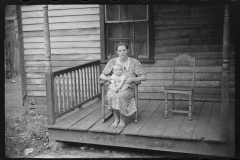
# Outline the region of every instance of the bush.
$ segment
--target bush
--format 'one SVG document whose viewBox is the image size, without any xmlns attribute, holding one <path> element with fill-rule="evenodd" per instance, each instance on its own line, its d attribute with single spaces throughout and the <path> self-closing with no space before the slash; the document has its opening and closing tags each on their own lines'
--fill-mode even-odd
<svg viewBox="0 0 240 160">
<path fill-rule="evenodd" d="M 33 154 L 43 150 L 47 145 L 48 139 L 47 120 L 47 116 L 45 115 L 36 114 L 36 113 L 31 111 L 31 112 L 22 116 L 15 114 L 7 115 L 5 121 L 5 136 L 6 152 L 6 156 L 9 157 L 13 157 L 24 156 L 24 150 L 28 148 L 34 148 L 34 150 Z"/>
</svg>

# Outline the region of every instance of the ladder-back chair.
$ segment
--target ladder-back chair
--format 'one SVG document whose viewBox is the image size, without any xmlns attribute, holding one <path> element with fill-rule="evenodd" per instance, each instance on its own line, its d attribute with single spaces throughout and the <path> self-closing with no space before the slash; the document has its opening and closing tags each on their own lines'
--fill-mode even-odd
<svg viewBox="0 0 240 160">
<path fill-rule="evenodd" d="M 106 116 L 105 110 L 106 106 L 108 109 L 108 105 L 107 94 L 106 96 L 105 91 L 109 90 L 108 89 L 108 85 L 109 87 L 110 83 L 109 81 L 101 80 L 99 82 L 101 87 L 102 95 L 102 122 L 105 122 L 113 116 L 113 113 L 111 113 L 107 118 Z M 134 82 L 134 97 L 136 105 L 137 110 L 135 114 L 135 118 L 134 122 L 137 122 L 138 112 L 138 85 L 141 84 L 141 81 L 137 82 Z M 116 57 L 118 55 L 109 55 L 108 58 L 109 59 Z M 137 59 L 137 56 L 132 57 Z"/>
<path fill-rule="evenodd" d="M 183 113 L 187 113 L 190 121 L 191 119 L 192 121 L 192 113 L 194 109 L 194 96 L 195 76 L 195 57 L 193 58 L 186 54 L 182 54 L 184 55 L 179 55 L 178 57 L 174 57 L 173 62 L 173 69 L 172 84 L 168 86 L 164 87 L 165 101 L 165 112 L 164 114 L 165 118 L 168 118 L 168 112 Z M 188 111 L 184 110 L 178 110 L 174 108 L 174 94 L 180 94 L 189 95 L 189 106 Z M 181 74 L 182 74 L 187 77 L 190 76 L 191 82 L 190 80 L 189 84 L 176 84 L 176 79 L 180 80 L 179 79 L 180 76 L 181 78 Z M 172 108 L 169 109 L 168 106 L 168 94 L 172 94 Z"/>
</svg>

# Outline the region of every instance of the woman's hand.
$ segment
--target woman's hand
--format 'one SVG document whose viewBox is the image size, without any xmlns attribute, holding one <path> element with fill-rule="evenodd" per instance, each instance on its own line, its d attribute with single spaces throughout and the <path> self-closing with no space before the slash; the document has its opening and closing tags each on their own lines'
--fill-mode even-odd
<svg viewBox="0 0 240 160">
<path fill-rule="evenodd" d="M 111 76 L 106 76 L 106 75 L 102 73 L 100 76 L 100 79 L 108 81 L 111 81 L 112 80 Z"/>
<path fill-rule="evenodd" d="M 127 78 L 125 82 L 126 84 L 130 84 L 134 82 L 136 77 L 130 77 L 128 78 Z"/>
</svg>

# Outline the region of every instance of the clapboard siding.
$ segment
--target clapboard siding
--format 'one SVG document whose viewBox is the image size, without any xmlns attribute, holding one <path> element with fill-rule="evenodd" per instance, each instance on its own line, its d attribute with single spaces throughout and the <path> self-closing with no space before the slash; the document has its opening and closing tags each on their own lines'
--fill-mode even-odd
<svg viewBox="0 0 240 160">
<path fill-rule="evenodd" d="M 62 17 L 53 17 L 49 18 L 49 22 L 51 23 L 68 22 L 79 22 L 94 21 L 99 20 L 99 16 L 97 15 L 83 15 L 85 16 L 79 15 L 81 16 L 69 16 L 68 18 L 62 19 Z M 43 19 L 41 18 L 33 18 L 29 19 L 23 19 L 23 23 L 24 25 L 31 24 L 43 24 Z"/>
<path fill-rule="evenodd" d="M 78 15 L 86 15 L 99 14 L 99 8 L 97 5 L 96 7 L 90 8 L 72 8 L 64 9 L 58 10 L 60 9 L 53 10 L 49 10 L 48 13 L 49 17 L 56 17 Z M 23 12 L 22 14 L 22 18 L 31 18 L 42 17 L 43 15 L 43 14 L 42 10 L 38 10 L 40 11 L 31 11 Z"/>
<path fill-rule="evenodd" d="M 70 53 L 67 57 L 64 55 L 52 55 L 51 60 L 54 61 L 70 61 L 68 60 L 75 61 L 79 61 L 84 59 L 85 60 L 96 60 L 100 59 L 100 54 L 76 54 L 70 55 Z M 27 55 L 23 58 L 25 58 L 25 60 L 30 61 L 43 61 L 45 59 L 44 55 Z"/>
<path fill-rule="evenodd" d="M 224 10 L 223 5 L 156 5 L 154 8 L 154 54 L 155 64 L 142 64 L 147 73 L 148 80 L 141 83 L 139 87 L 139 98 L 146 99 L 160 99 L 164 98 L 163 90 L 164 86 L 171 84 L 172 73 L 171 75 L 173 58 L 181 54 L 188 54 L 196 58 L 196 65 L 195 88 L 196 86 L 195 95 L 196 100 L 220 100 L 221 96 L 222 65 L 222 54 L 223 32 L 223 18 Z M 235 91 L 235 61 L 234 44 L 229 47 L 231 51 L 230 56 L 230 95 L 234 97 Z M 176 73 L 177 77 L 177 80 L 176 84 L 189 84 L 190 82 L 191 73 Z M 182 70 L 186 70 L 188 68 L 182 68 Z M 188 98 L 185 96 L 181 96 L 183 97 Z"/>
<path fill-rule="evenodd" d="M 87 47 L 88 48 L 92 47 L 95 48 L 99 48 L 100 46 L 100 41 L 89 41 L 85 42 L 81 41 L 82 42 L 53 42 L 51 43 L 51 47 L 52 49 L 61 48 L 83 48 Z M 44 43 L 25 43 L 24 45 L 24 49 L 42 49 L 40 48 L 44 49 Z"/>
<path fill-rule="evenodd" d="M 224 10 L 223 5 L 154 5 L 154 56 L 155 62 L 152 64 L 142 64 L 147 74 L 148 80 L 143 82 L 139 86 L 139 99 L 164 99 L 163 87 L 171 84 L 172 58 L 185 53 L 196 58 L 196 67 L 195 100 L 208 100 L 219 101 L 221 97 L 222 61 L 223 25 L 223 16 Z M 81 64 L 94 60 L 100 59 L 100 28 L 99 5 L 49 5 L 49 23 L 52 60 L 52 70 L 54 71 Z M 29 6 L 22 6 L 22 13 L 25 67 L 27 79 L 26 80 L 28 97 L 42 97 L 46 96 L 45 89 L 45 74 L 47 63 L 45 59 L 43 24 L 43 10 L 42 5 L 33 5 Z M 230 95 L 231 101 L 235 94 L 235 59 L 234 44 L 230 45 Z M 190 84 L 190 73 L 181 74 L 177 72 L 177 84 Z M 176 99 L 186 99 L 186 96 L 177 95 Z M 180 71 L 188 69 L 189 68 L 181 68 Z M 102 65 L 101 70 L 103 69 L 104 65 Z"/>
<path fill-rule="evenodd" d="M 50 24 L 49 26 L 49 30 L 66 29 L 74 29 L 85 28 L 89 28 L 100 27 L 99 21 L 93 21 L 91 22 L 79 22 L 63 23 L 58 23 Z M 23 25 L 23 31 L 35 31 L 44 30 L 43 25 L 44 24 L 34 24 L 32 25 Z"/>
<path fill-rule="evenodd" d="M 100 59 L 100 38 L 99 5 L 48 5 L 49 26 L 50 34 L 51 58 L 52 70 L 55 71 L 82 64 L 91 61 Z M 37 98 L 46 96 L 45 75 L 47 63 L 45 59 L 44 38 L 43 9 L 43 5 L 30 5 L 21 7 L 22 13 L 23 34 L 24 48 L 24 53 L 26 76 L 27 92 L 28 96 Z"/>
<path fill-rule="evenodd" d="M 100 53 L 100 48 L 89 48 L 85 47 L 87 48 L 71 48 L 55 49 L 51 49 L 51 54 L 60 54 L 64 55 L 69 54 L 87 54 L 96 53 Z M 23 52 L 25 52 L 25 55 L 32 55 L 41 54 L 45 54 L 45 53 L 44 49 L 27 49 Z"/>
<path fill-rule="evenodd" d="M 65 9 L 80 8 L 87 8 L 98 7 L 98 5 L 84 5 L 80 4 L 82 5 L 49 5 L 48 8 L 50 10 L 55 10 L 60 9 L 58 10 Z M 22 7 L 22 11 L 26 11 L 24 12 L 31 11 L 36 11 L 43 10 L 42 5 L 27 5 Z"/>
<path fill-rule="evenodd" d="M 51 38 L 55 36 L 77 36 L 82 35 L 80 36 L 85 35 L 93 35 L 91 34 L 99 35 L 100 33 L 100 28 L 96 27 L 94 28 L 85 28 L 70 30 L 51 30 L 50 32 Z M 27 37 L 37 37 L 42 36 L 40 37 L 44 36 L 44 33 L 41 31 L 35 31 L 33 32 L 23 32 L 23 36 L 24 38 Z"/>
<path fill-rule="evenodd" d="M 51 36 L 50 42 L 52 43 L 53 42 L 78 42 L 85 41 L 100 40 L 100 37 L 97 35 L 92 35 L 88 34 L 90 35 L 85 35 L 69 36 Z M 38 37 L 28 37 L 24 38 L 24 43 L 37 43 L 42 42 L 43 44 L 44 40 L 44 37 L 40 36 Z"/>
<path fill-rule="evenodd" d="M 37 73 L 46 72 L 46 70 L 47 72 L 46 67 L 36 67 L 32 66 L 34 67 L 26 67 L 25 70 L 26 72 L 31 73 Z M 69 67 L 52 67 L 52 71 L 56 71 L 68 68 Z"/>
</svg>

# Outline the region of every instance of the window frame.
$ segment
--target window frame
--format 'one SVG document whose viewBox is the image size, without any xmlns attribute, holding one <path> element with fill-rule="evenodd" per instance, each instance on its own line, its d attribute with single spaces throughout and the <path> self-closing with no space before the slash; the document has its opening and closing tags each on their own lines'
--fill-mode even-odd
<svg viewBox="0 0 240 160">
<path fill-rule="evenodd" d="M 154 63 L 154 36 L 153 38 L 154 34 L 153 24 L 154 22 L 153 7 L 152 5 L 148 5 L 148 17 L 149 21 L 148 26 L 148 35 L 147 39 L 149 48 L 149 58 L 138 58 L 138 60 L 142 63 Z M 105 6 L 107 5 L 99 5 L 100 17 L 100 37 L 101 55 L 101 62 L 103 63 L 107 63 L 108 61 L 108 55 L 106 55 L 106 34 L 105 17 Z"/>
</svg>

